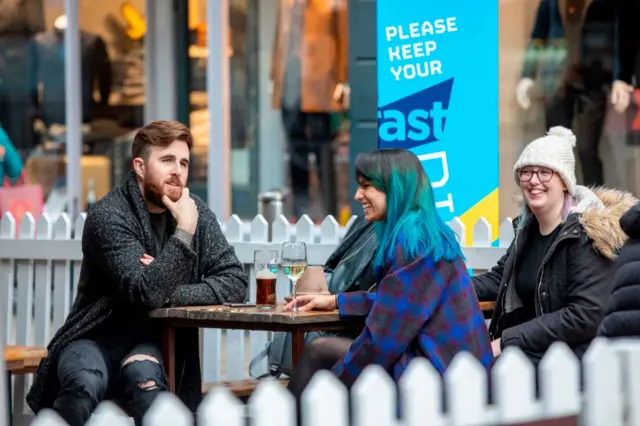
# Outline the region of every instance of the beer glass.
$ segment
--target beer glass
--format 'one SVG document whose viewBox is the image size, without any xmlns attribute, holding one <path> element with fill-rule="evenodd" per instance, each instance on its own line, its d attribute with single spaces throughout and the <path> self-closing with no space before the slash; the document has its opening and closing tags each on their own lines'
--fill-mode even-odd
<svg viewBox="0 0 640 426">
<path fill-rule="evenodd" d="M 278 252 L 275 250 L 256 250 L 254 253 L 254 267 L 256 275 L 256 306 L 261 309 L 274 309 L 276 306 L 276 283 L 278 267 Z"/>
</svg>

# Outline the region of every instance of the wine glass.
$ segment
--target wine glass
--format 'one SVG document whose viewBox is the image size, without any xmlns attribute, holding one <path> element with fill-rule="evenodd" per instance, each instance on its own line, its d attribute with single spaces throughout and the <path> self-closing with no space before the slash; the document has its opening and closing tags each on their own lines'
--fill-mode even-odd
<svg viewBox="0 0 640 426">
<path fill-rule="evenodd" d="M 306 244 L 303 242 L 284 242 L 282 248 L 281 259 L 281 263 L 283 271 L 292 282 L 293 290 L 293 312 L 298 312 L 298 309 L 296 301 L 296 284 L 299 278 L 301 278 L 305 271 L 307 266 L 307 255 Z"/>
</svg>

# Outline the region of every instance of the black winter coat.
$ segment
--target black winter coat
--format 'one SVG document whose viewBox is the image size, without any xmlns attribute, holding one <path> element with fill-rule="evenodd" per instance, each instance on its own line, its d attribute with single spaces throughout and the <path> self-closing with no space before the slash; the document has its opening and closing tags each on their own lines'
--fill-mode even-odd
<svg viewBox="0 0 640 426">
<path fill-rule="evenodd" d="M 115 309 L 125 304 L 133 312 L 140 314 L 165 306 L 206 305 L 219 304 L 225 301 L 242 302 L 246 293 L 248 279 L 234 251 L 222 233 L 215 215 L 202 200 L 192 194 L 197 206 L 199 216 L 195 235 L 190 248 L 176 236 L 170 236 L 161 252 L 157 253 L 149 214 L 135 177 L 132 172 L 127 181 L 100 200 L 89 210 L 85 223 L 82 239 L 83 258 L 76 299 L 69 315 L 48 346 L 48 355 L 39 366 L 31 389 L 27 396 L 27 402 L 34 412 L 51 407 L 60 389 L 57 373 L 57 357 L 68 344 L 82 338 L 113 317 Z M 193 413 L 202 399 L 199 351 L 199 336 L 197 328 L 176 329 L 176 371 L 184 371 L 183 378 L 177 382 L 178 396 Z M 152 264 L 146 267 L 138 260 L 146 253 L 156 258 Z"/>
<path fill-rule="evenodd" d="M 620 221 L 621 228 L 629 238 L 622 248 L 616 264 L 613 289 L 605 313 L 605 317 L 598 330 L 598 335 L 610 338 L 623 337 L 635 337 L 640 336 L 640 202 L 623 215 Z"/>
<path fill-rule="evenodd" d="M 539 283 L 535 297 L 536 318 L 525 322 L 518 321 L 519 311 L 523 304 L 514 286 L 517 253 L 526 250 L 526 229 L 530 224 L 531 212 L 525 211 L 516 222 L 516 236 L 505 254 L 491 271 L 472 278 L 480 301 L 497 301 L 489 329 L 491 340 L 501 338 L 501 347 L 518 346 L 536 363 L 554 341 L 565 341 L 578 357 L 582 356 L 593 338 L 604 315 L 604 307 L 608 299 L 612 285 L 613 261 L 625 239 L 618 222 L 621 214 L 637 201 L 634 197 L 627 193 L 603 189 L 590 189 L 579 186 L 576 192 L 575 204 L 556 238 L 551 244 L 544 258 L 537 277 Z"/>
</svg>

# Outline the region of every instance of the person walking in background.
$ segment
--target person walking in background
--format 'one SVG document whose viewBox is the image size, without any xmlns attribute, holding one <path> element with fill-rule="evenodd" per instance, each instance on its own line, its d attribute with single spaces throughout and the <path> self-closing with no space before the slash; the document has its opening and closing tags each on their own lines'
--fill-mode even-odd
<svg viewBox="0 0 640 426">
<path fill-rule="evenodd" d="M 366 366 L 373 364 L 381 366 L 397 381 L 414 358 L 425 357 L 440 374 L 444 373 L 456 354 L 467 350 L 489 369 L 493 359 L 485 322 L 455 234 L 441 219 L 436 210 L 432 188 L 424 169 L 416 155 L 404 149 L 386 149 L 358 155 L 355 166 L 358 189 L 354 198 L 363 206 L 366 221 L 374 222 L 378 245 L 372 264 L 379 284 L 375 292 L 358 291 L 333 295 L 309 295 L 297 297 L 296 301 L 301 311 L 338 309 L 341 317 L 366 316 L 364 329 L 355 340 L 338 337 L 319 337 L 306 345 L 298 365 L 287 387 L 299 399 L 310 378 L 320 369 L 330 369 L 346 386 L 351 386 Z M 285 309 L 293 307 L 291 302 Z"/>
<path fill-rule="evenodd" d="M 523 201 L 521 213 L 514 223 L 516 235 L 505 254 L 492 270 L 472 278 L 480 301 L 497 301 L 489 329 L 494 356 L 499 356 L 507 346 L 519 347 L 536 365 L 553 342 L 564 341 L 581 358 L 592 340 L 601 321 L 612 286 L 613 261 L 625 239 L 619 225 L 619 216 L 637 201 L 631 194 L 602 188 L 594 189 L 576 185 L 574 149 L 576 138 L 570 130 L 563 127 L 552 127 L 546 135 L 531 142 L 524 150 L 514 166 L 515 179 L 522 192 Z"/>
<path fill-rule="evenodd" d="M 9 137 L 2 127 L 0 125 L 0 182 L 3 186 L 7 178 L 12 181 L 18 179 L 22 173 L 23 168 L 23 164 L 19 154 Z"/>
</svg>

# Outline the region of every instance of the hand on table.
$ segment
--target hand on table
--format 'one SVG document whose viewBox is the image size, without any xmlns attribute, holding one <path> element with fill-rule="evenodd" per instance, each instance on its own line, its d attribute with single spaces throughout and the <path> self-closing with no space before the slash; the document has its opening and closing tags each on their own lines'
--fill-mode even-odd
<svg viewBox="0 0 640 426">
<path fill-rule="evenodd" d="M 144 254 L 144 256 L 140 258 L 141 263 L 145 266 L 149 266 L 154 260 L 155 259 L 151 256 L 147 254 Z"/>
<path fill-rule="evenodd" d="M 337 309 L 336 303 L 337 295 L 304 295 L 297 297 L 285 306 L 283 310 L 292 310 L 295 301 L 299 310 L 299 311 L 322 310 L 328 311 Z"/>
</svg>

